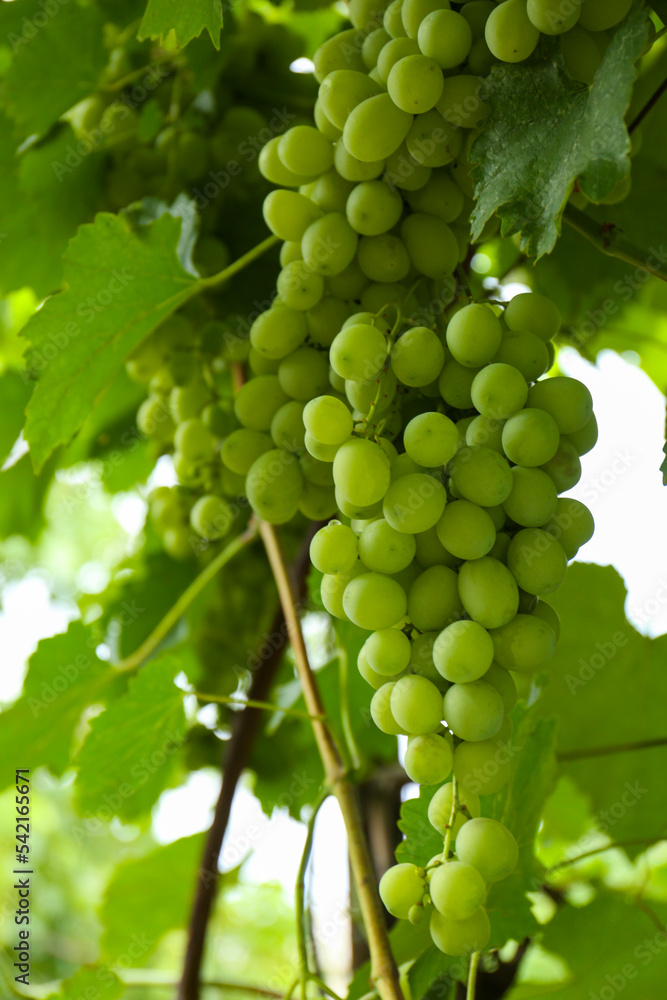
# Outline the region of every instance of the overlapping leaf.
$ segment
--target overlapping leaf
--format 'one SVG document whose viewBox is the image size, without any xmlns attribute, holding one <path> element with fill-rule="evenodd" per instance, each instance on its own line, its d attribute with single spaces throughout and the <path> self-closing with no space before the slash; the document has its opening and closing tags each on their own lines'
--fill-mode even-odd
<svg viewBox="0 0 667 1000">
<path fill-rule="evenodd" d="M 220 49 L 220 35 L 223 23 L 223 10 L 220 0 L 190 0 L 185 4 L 177 0 L 148 0 L 148 4 L 138 32 L 139 39 L 150 38 L 162 41 L 173 30 L 177 44 L 181 49 L 206 29 L 216 49 Z"/>
</svg>

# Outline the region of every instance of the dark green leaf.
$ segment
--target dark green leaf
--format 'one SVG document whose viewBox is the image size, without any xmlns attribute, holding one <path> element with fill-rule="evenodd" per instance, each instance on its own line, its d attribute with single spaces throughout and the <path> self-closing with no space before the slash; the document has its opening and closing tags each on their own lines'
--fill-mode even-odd
<svg viewBox="0 0 667 1000">
<path fill-rule="evenodd" d="M 7 370 L 0 377 L 0 403 L 2 407 L 2 420 L 0 424 L 0 465 L 2 465 L 10 453 L 22 429 L 25 418 L 24 411 L 33 388 L 21 372 L 14 370 Z"/>
<path fill-rule="evenodd" d="M 176 0 L 149 0 L 138 34 L 139 39 L 152 38 L 161 41 L 173 30 L 178 48 L 184 48 L 191 40 L 199 36 L 203 30 L 207 31 L 216 49 L 220 49 L 220 35 L 223 23 L 223 12 L 220 0 L 190 0 L 186 5 Z"/>
</svg>

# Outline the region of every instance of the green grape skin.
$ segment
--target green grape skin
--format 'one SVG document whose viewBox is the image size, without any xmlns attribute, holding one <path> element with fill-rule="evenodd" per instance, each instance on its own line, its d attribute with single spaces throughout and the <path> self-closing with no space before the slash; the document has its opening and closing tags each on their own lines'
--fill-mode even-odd
<svg viewBox="0 0 667 1000">
<path fill-rule="evenodd" d="M 469 369 L 452 359 L 445 364 L 438 381 L 438 387 L 441 395 L 445 402 L 451 406 L 462 410 L 469 409 L 472 405 L 471 389 L 473 381 L 479 369 Z"/>
<path fill-rule="evenodd" d="M 471 396 L 474 407 L 484 416 L 497 419 L 507 419 L 525 406 L 528 395 L 528 386 L 523 376 L 517 369 L 510 365 L 495 362 L 486 366 L 476 375 L 471 388 Z"/>
<path fill-rule="evenodd" d="M 271 359 L 260 353 L 255 348 L 251 346 L 248 357 L 248 361 L 251 372 L 255 375 L 276 375 L 279 367 L 279 359 Z"/>
<path fill-rule="evenodd" d="M 280 386 L 288 396 L 304 403 L 324 393 L 329 386 L 329 365 L 325 354 L 309 347 L 300 347 L 281 360 L 278 371 L 278 378 Z"/>
<path fill-rule="evenodd" d="M 370 162 L 385 159 L 398 149 L 410 130 L 413 120 L 412 115 L 402 110 L 395 105 L 389 94 L 379 94 L 369 98 L 354 109 L 347 119 L 343 133 L 343 141 L 347 150 L 355 157 L 364 162 Z"/>
<path fill-rule="evenodd" d="M 514 707 L 517 701 L 517 692 L 515 682 L 510 671 L 501 666 L 499 663 L 493 662 L 488 670 L 481 679 L 495 687 L 501 695 L 507 719 L 509 713 Z M 494 656 L 495 654 L 495 642 L 494 644 Z"/>
<path fill-rule="evenodd" d="M 409 665 L 410 671 L 425 677 L 433 682 L 444 693 L 448 685 L 437 671 L 433 661 L 433 648 L 438 632 L 419 633 L 412 639 Z"/>
<path fill-rule="evenodd" d="M 338 509 L 333 488 L 317 486 L 308 482 L 304 482 L 302 495 L 299 501 L 298 510 L 309 520 L 317 522 L 326 520 L 336 514 Z"/>
<path fill-rule="evenodd" d="M 464 199 L 460 188 L 447 174 L 433 174 L 427 182 L 417 190 L 408 192 L 407 200 L 413 211 L 433 215 L 446 223 L 452 222 L 461 215 L 464 205 Z"/>
<path fill-rule="evenodd" d="M 486 77 L 497 61 L 491 52 L 485 38 L 476 39 L 473 43 L 468 58 L 468 68 L 475 76 L 482 77 Z"/>
<path fill-rule="evenodd" d="M 426 890 L 424 879 L 416 865 L 409 863 L 396 864 L 386 871 L 380 880 L 379 889 L 380 896 L 387 910 L 395 917 L 402 919 L 407 919 L 411 907 L 420 903 Z"/>
<path fill-rule="evenodd" d="M 447 326 L 447 346 L 456 361 L 468 368 L 478 368 L 489 363 L 500 347 L 502 339 L 502 330 L 499 319 L 488 306 L 477 304 L 470 304 L 457 311 Z"/>
<path fill-rule="evenodd" d="M 581 11 L 581 0 L 567 4 L 563 3 L 563 0 L 527 0 L 527 13 L 531 22 L 539 31 L 548 35 L 558 35 L 566 32 L 573 28 L 579 18 Z"/>
<path fill-rule="evenodd" d="M 404 731 L 393 716 L 391 709 L 391 695 L 396 682 L 394 681 L 387 682 L 375 692 L 370 704 L 370 713 L 373 721 L 379 730 L 387 735 L 405 735 Z"/>
<path fill-rule="evenodd" d="M 316 183 L 310 196 L 312 201 L 325 213 L 338 212 L 345 212 L 346 205 L 350 194 L 354 188 L 354 184 L 341 176 L 336 169 L 331 169 L 320 177 Z"/>
<path fill-rule="evenodd" d="M 446 121 L 459 128 L 475 129 L 490 112 L 490 106 L 480 98 L 481 82 L 476 76 L 464 75 L 454 75 L 445 79 L 442 93 L 436 107 Z"/>
<path fill-rule="evenodd" d="M 320 175 L 330 169 L 333 163 L 333 150 L 331 142 L 323 133 L 313 126 L 307 125 L 297 125 L 287 130 L 280 138 L 278 146 L 278 153 L 285 166 L 295 174 L 309 175 Z"/>
<path fill-rule="evenodd" d="M 563 436 L 555 453 L 550 460 L 544 463 L 541 468 L 552 480 L 558 493 L 566 492 L 574 487 L 580 481 L 582 470 L 581 463 L 575 447 L 567 438 Z"/>
<path fill-rule="evenodd" d="M 404 142 L 386 161 L 385 181 L 394 187 L 411 193 L 421 189 L 428 183 L 432 176 L 432 169 L 419 163 L 409 152 Z M 429 211 L 425 207 L 423 211 Z"/>
<path fill-rule="evenodd" d="M 210 387 L 201 379 L 197 379 L 185 386 L 174 386 L 169 395 L 169 407 L 174 422 L 178 424 L 191 418 L 197 417 L 206 405 L 211 402 L 212 394 Z"/>
<path fill-rule="evenodd" d="M 435 107 L 442 94 L 444 82 L 441 70 L 436 62 L 421 54 L 407 55 L 395 63 L 391 70 L 387 79 L 387 90 L 395 105 L 402 110 L 411 114 L 423 113 Z"/>
<path fill-rule="evenodd" d="M 329 275 L 327 281 L 328 289 L 331 295 L 351 301 L 361 299 L 363 303 L 366 288 L 370 283 L 361 270 L 357 262 L 353 260 L 340 274 Z"/>
<path fill-rule="evenodd" d="M 528 407 L 512 415 L 502 427 L 502 447 L 509 460 L 518 465 L 530 467 L 541 466 L 553 458 L 559 446 L 560 438 L 559 429 L 553 417 L 543 409 Z"/>
<path fill-rule="evenodd" d="M 560 620 L 558 614 L 554 608 L 545 601 L 538 600 L 531 613 L 535 617 L 547 623 L 551 627 L 557 642 L 560 636 Z"/>
<path fill-rule="evenodd" d="M 394 399 L 397 387 L 397 381 L 391 370 L 379 374 L 375 379 L 361 382 L 349 380 L 345 380 L 345 393 L 350 404 L 361 414 L 368 414 L 375 403 L 374 418 L 386 411 Z M 386 437 L 382 440 L 387 441 Z"/>
<path fill-rule="evenodd" d="M 337 574 L 347 572 L 355 565 L 358 553 L 357 536 L 353 530 L 339 521 L 333 521 L 318 530 L 311 541 L 310 548 L 310 558 L 313 565 L 316 569 L 325 574 Z"/>
<path fill-rule="evenodd" d="M 466 430 L 465 443 L 471 447 L 479 446 L 487 447 L 503 455 L 502 434 L 505 421 L 479 415 L 471 420 Z"/>
<path fill-rule="evenodd" d="M 452 811 L 453 795 L 453 786 L 451 781 L 440 787 L 435 793 L 428 806 L 428 819 L 432 826 L 445 837 Z M 462 810 L 466 810 L 470 817 L 480 817 L 481 807 L 479 796 L 468 789 L 459 789 L 459 806 L 452 829 L 452 834 L 455 838 L 465 823 L 469 821 L 469 817 Z"/>
<path fill-rule="evenodd" d="M 508 517 L 517 524 L 523 527 L 540 527 L 546 524 L 556 511 L 557 497 L 556 487 L 552 479 L 542 469 L 515 466 L 512 468 L 513 486 L 510 495 L 503 503 L 503 507 Z"/>
<path fill-rule="evenodd" d="M 263 177 L 273 184 L 283 187 L 298 187 L 312 179 L 312 175 L 302 175 L 295 173 L 287 168 L 280 158 L 278 150 L 281 137 L 276 135 L 266 143 L 260 151 L 258 161 L 259 169 Z"/>
<path fill-rule="evenodd" d="M 433 648 L 433 662 L 439 673 L 447 680 L 453 683 L 466 683 L 480 679 L 489 669 L 493 660 L 494 650 L 493 642 L 487 630 L 475 622 L 466 620 L 452 623 L 439 633 Z"/>
<path fill-rule="evenodd" d="M 430 930 L 431 936 L 437 948 L 449 956 L 456 957 L 483 950 L 488 943 L 491 933 L 489 918 L 484 908 L 480 907 L 472 916 L 462 921 L 453 920 L 434 910 L 430 919 Z"/>
<path fill-rule="evenodd" d="M 577 380 L 566 376 L 558 376 L 540 381 L 531 387 L 528 394 L 528 406 L 545 410 L 553 417 L 561 434 L 568 435 L 581 430 L 589 420 L 592 414 L 592 399 L 588 388 Z"/>
<path fill-rule="evenodd" d="M 436 527 L 438 537 L 444 548 L 459 559 L 474 560 L 487 555 L 493 547 L 496 537 L 496 532 L 492 519 L 484 508 L 465 500 L 456 500 L 448 503 Z"/>
<path fill-rule="evenodd" d="M 174 435 L 174 441 L 175 449 L 183 454 L 186 459 L 197 462 L 210 460 L 215 442 L 210 432 L 203 422 L 197 418 L 192 418 L 179 424 Z"/>
<path fill-rule="evenodd" d="M 167 443 L 174 439 L 175 425 L 168 407 L 161 396 L 149 395 L 142 403 L 137 411 L 136 424 L 140 432 L 146 436 L 163 443 Z"/>
<path fill-rule="evenodd" d="M 322 462 L 333 463 L 340 446 L 323 444 L 306 431 L 304 434 L 304 444 L 307 452 L 314 458 Z"/>
<path fill-rule="evenodd" d="M 382 181 L 371 180 L 359 183 L 352 190 L 347 199 L 345 209 L 348 221 L 354 230 L 362 236 L 374 236 L 383 234 L 393 228 L 400 219 L 403 209 L 403 202 L 399 194 Z"/>
<path fill-rule="evenodd" d="M 299 456 L 299 463 L 304 479 L 316 485 L 325 486 L 330 485 L 334 485 L 333 478 L 333 472 L 331 464 L 320 461 L 306 452 Z"/>
<path fill-rule="evenodd" d="M 357 249 L 358 238 L 343 213 L 327 213 L 312 223 L 304 232 L 302 238 L 302 250 L 305 264 L 312 270 L 328 277 L 342 273 L 354 259 Z"/>
<path fill-rule="evenodd" d="M 376 691 L 380 689 L 383 685 L 387 683 L 387 678 L 372 670 L 366 659 L 363 646 L 358 655 L 357 662 L 357 666 L 360 674 L 367 683 Z"/>
<path fill-rule="evenodd" d="M 592 414 L 580 430 L 565 435 L 566 439 L 573 445 L 579 456 L 582 456 L 590 452 L 597 442 L 598 436 L 598 428 L 597 421 L 594 414 Z"/>
<path fill-rule="evenodd" d="M 459 594 L 457 574 L 447 566 L 436 565 L 424 570 L 411 586 L 408 595 L 408 616 L 413 625 L 422 632 L 441 630 L 461 615 L 463 608 Z"/>
<path fill-rule="evenodd" d="M 532 54 L 539 40 L 540 32 L 532 23 L 527 15 L 525 0 L 506 0 L 490 14 L 485 27 L 485 40 L 494 57 L 504 62 L 516 63 L 524 61 Z"/>
<path fill-rule="evenodd" d="M 476 868 L 459 861 L 449 861 L 434 869 L 429 884 L 429 894 L 434 906 L 438 912 L 454 921 L 467 920 L 477 911 L 484 901 L 486 893 L 486 884 Z"/>
<path fill-rule="evenodd" d="M 551 593 L 557 589 L 564 580 L 567 566 L 567 558 L 560 544 L 547 532 L 539 528 L 525 528 L 518 532 L 513 538 L 508 551 L 508 566 L 518 585 L 526 592 L 539 596 Z"/>
<path fill-rule="evenodd" d="M 408 330 L 394 342 L 391 352 L 391 366 L 394 373 L 403 384 L 413 387 L 425 386 L 437 380 L 444 364 L 445 356 L 444 349 L 437 335 L 427 327 L 418 326 Z"/>
<path fill-rule="evenodd" d="M 377 376 L 384 365 L 387 353 L 387 342 L 383 334 L 374 326 L 366 324 L 354 324 L 345 327 L 337 334 L 331 346 L 330 363 L 335 372 L 343 378 L 353 381 L 369 381 Z"/>
<path fill-rule="evenodd" d="M 250 342 L 253 348 L 264 357 L 274 360 L 278 360 L 295 350 L 305 341 L 308 331 L 307 321 L 302 311 L 279 303 L 259 315 L 253 323 L 250 332 Z M 301 274 L 308 273 L 302 262 L 295 262 L 297 267 L 301 269 Z M 286 266 L 292 269 L 294 264 Z M 320 278 L 319 274 L 313 277 Z"/>
<path fill-rule="evenodd" d="M 502 341 L 493 361 L 508 364 L 519 370 L 528 383 L 535 381 L 549 368 L 549 357 L 547 344 L 536 335 L 528 331 L 510 330 L 503 337 Z"/>
<path fill-rule="evenodd" d="M 461 684 L 456 683 L 449 688 L 444 697 L 444 713 L 448 728 L 457 736 L 464 740 L 474 742 L 488 739 L 497 733 L 503 721 L 504 711 L 502 699 L 499 692 L 491 685 L 481 680 Z"/>
<path fill-rule="evenodd" d="M 590 540 L 593 535 L 595 526 L 593 516 L 588 508 L 578 500 L 571 498 L 558 498 L 554 514 L 548 523 L 544 525 L 545 530 L 559 542 L 569 561 L 575 557 L 580 547 Z"/>
<path fill-rule="evenodd" d="M 461 742 L 454 751 L 453 772 L 461 788 L 472 791 L 479 795 L 492 795 L 499 791 L 508 781 L 512 767 L 512 752 L 498 734 L 491 739 L 477 742 Z"/>
<path fill-rule="evenodd" d="M 406 35 L 401 16 L 402 0 L 393 0 L 387 7 L 384 13 L 383 20 L 383 26 L 392 38 L 398 38 Z"/>
<path fill-rule="evenodd" d="M 402 21 L 407 34 L 410 39 L 417 39 L 419 27 L 426 16 L 436 10 L 448 10 L 450 6 L 448 0 L 403 0 L 401 11 Z"/>
<path fill-rule="evenodd" d="M 502 824 L 494 819 L 478 817 L 470 820 L 458 833 L 456 839 L 456 851 L 458 859 L 472 865 L 478 870 L 485 881 L 493 883 L 502 880 L 515 870 L 519 855 L 517 842 L 511 832 Z"/>
<path fill-rule="evenodd" d="M 410 260 L 406 247 L 400 238 L 390 233 L 374 236 L 365 236 L 360 239 L 358 248 L 357 261 L 362 271 L 370 280 L 385 283 L 400 281 L 405 278 L 410 269 Z"/>
<path fill-rule="evenodd" d="M 338 128 L 327 116 L 322 107 L 319 97 L 315 102 L 313 110 L 313 115 L 314 121 L 318 129 L 332 141 L 336 142 L 342 137 L 342 129 Z"/>
<path fill-rule="evenodd" d="M 406 37 L 390 39 L 383 47 L 378 55 L 377 66 L 377 70 L 378 76 L 383 85 L 387 84 L 389 75 L 394 66 L 402 59 L 412 55 L 418 55 L 420 52 L 417 42 Z"/>
<path fill-rule="evenodd" d="M 232 432 L 224 441 L 221 448 L 221 455 L 224 465 L 234 473 L 245 476 L 256 459 L 273 448 L 273 443 L 267 434 L 245 428 L 241 428 Z"/>
<path fill-rule="evenodd" d="M 405 218 L 401 227 L 401 233 L 411 261 L 416 270 L 427 277 L 437 279 L 453 273 L 458 261 L 458 247 L 456 239 L 449 226 L 436 217 L 423 213 L 414 212 Z"/>
<path fill-rule="evenodd" d="M 602 61 L 602 54 L 591 34 L 581 26 L 577 25 L 561 37 L 561 49 L 566 70 L 573 79 L 588 85 L 592 83 Z"/>
<path fill-rule="evenodd" d="M 404 758 L 404 768 L 408 777 L 412 781 L 421 785 L 439 784 L 449 776 L 452 770 L 453 756 L 451 746 L 447 738 L 435 733 L 428 733 L 409 738 Z"/>
<path fill-rule="evenodd" d="M 339 330 L 350 314 L 349 306 L 345 303 L 333 296 L 325 295 L 317 304 L 306 312 L 308 335 L 311 341 L 317 346 L 329 348 Z"/>
<path fill-rule="evenodd" d="M 383 513 L 386 521 L 398 531 L 413 534 L 427 530 L 438 522 L 446 505 L 446 492 L 442 484 L 432 477 L 421 473 L 413 473 L 397 479 L 387 488 L 383 503 Z"/>
<path fill-rule="evenodd" d="M 271 191 L 266 197 L 263 206 L 263 213 L 265 221 L 270 230 L 281 239 L 295 242 L 300 241 L 311 224 L 322 215 L 321 210 L 305 196 L 299 193 L 283 189 Z"/>
<path fill-rule="evenodd" d="M 631 6 L 631 0 L 585 0 L 582 6 L 579 22 L 582 27 L 593 32 L 603 31 L 615 26 L 626 16 Z"/>
<path fill-rule="evenodd" d="M 416 543 L 413 535 L 400 532 L 389 525 L 384 518 L 370 522 L 362 531 L 359 537 L 359 551 L 360 557 L 364 563 L 371 571 L 391 575 L 399 572 L 409 566 L 414 557 L 416 549 Z"/>
<path fill-rule="evenodd" d="M 441 565 L 453 568 L 459 566 L 460 560 L 453 556 L 441 543 L 437 533 L 437 525 L 427 531 L 415 534 L 416 550 L 415 557 L 418 564 L 423 570 L 436 565 Z"/>
<path fill-rule="evenodd" d="M 449 471 L 453 485 L 459 496 L 481 507 L 493 507 L 504 503 L 512 490 L 513 482 L 510 466 L 504 458 L 492 449 L 480 446 L 473 448 L 466 446 L 460 449 L 450 464 Z"/>
<path fill-rule="evenodd" d="M 435 412 L 427 412 L 414 417 L 406 426 L 404 432 L 404 443 L 408 456 L 420 466 L 428 468 L 447 465 L 457 450 L 457 432 L 454 423 L 443 414 Z"/>
<path fill-rule="evenodd" d="M 458 583 L 460 597 L 464 608 L 473 621 L 488 629 L 498 628 L 508 623 L 517 614 L 519 598 L 517 582 L 512 570 L 497 560 L 486 556 L 480 559 L 464 562 L 459 571 Z"/>
<path fill-rule="evenodd" d="M 250 505 L 257 515 L 272 524 L 282 524 L 292 519 L 296 513 L 303 489 L 303 480 L 298 463 L 293 455 L 279 449 L 273 449 L 258 457 L 249 470 L 246 482 L 246 492 Z"/>
<path fill-rule="evenodd" d="M 348 583 L 358 575 L 364 572 L 364 568 L 359 561 L 356 561 L 352 568 L 344 573 L 330 574 L 324 574 L 320 586 L 320 596 L 325 609 L 330 615 L 343 621 L 349 621 L 343 607 L 343 595 Z"/>
<path fill-rule="evenodd" d="M 390 628 L 374 631 L 366 641 L 364 648 L 366 659 L 370 667 L 377 673 L 384 676 L 394 678 L 396 674 L 400 674 L 404 672 L 410 660 L 411 648 L 409 639 L 404 633 L 396 629 Z"/>
<path fill-rule="evenodd" d="M 383 27 L 379 27 L 369 33 L 364 40 L 362 47 L 362 58 L 366 67 L 370 70 L 376 66 L 380 52 L 385 44 L 391 40 L 391 37 Z"/>
<path fill-rule="evenodd" d="M 270 430 L 272 439 L 275 446 L 296 453 L 301 452 L 305 446 L 303 418 L 304 403 L 294 400 L 285 404 L 277 411 L 272 420 Z"/>
<path fill-rule="evenodd" d="M 556 305 L 547 297 L 539 294 L 528 292 L 514 296 L 508 304 L 504 313 L 504 319 L 510 330 L 528 331 L 538 336 L 545 342 L 551 340 L 561 327 L 561 315 Z"/>
<path fill-rule="evenodd" d="M 388 5 L 387 0 L 351 0 L 348 6 L 349 17 L 355 28 L 368 32 L 372 26 L 379 24 L 382 20 L 386 9 Z"/>
<path fill-rule="evenodd" d="M 282 301 L 289 308 L 304 311 L 312 308 L 322 299 L 324 291 L 324 280 L 321 275 L 310 270 L 303 261 L 294 261 L 282 268 L 277 280 L 277 291 Z"/>
<path fill-rule="evenodd" d="M 434 109 L 416 117 L 405 138 L 406 149 L 417 162 L 423 166 L 433 168 L 443 167 L 453 162 L 461 151 L 462 141 L 460 131 L 443 119 L 439 112 Z"/>
<path fill-rule="evenodd" d="M 397 722 L 408 735 L 417 736 L 435 732 L 440 726 L 443 715 L 443 697 L 436 685 L 421 675 L 409 675 L 401 678 L 395 683 L 391 693 L 391 712 Z"/>
<path fill-rule="evenodd" d="M 396 581 L 386 575 L 375 573 L 364 573 L 348 583 L 343 595 L 343 608 L 350 621 L 369 632 L 393 627 L 404 619 L 407 608 L 407 598 L 404 590 Z"/>
<path fill-rule="evenodd" d="M 334 484 L 351 503 L 360 507 L 368 507 L 382 500 L 389 486 L 390 478 L 390 462 L 383 450 L 374 441 L 358 438 L 353 438 L 342 445 L 336 454 L 333 465 Z"/>
<path fill-rule="evenodd" d="M 417 37 L 421 52 L 436 62 L 441 68 L 446 70 L 455 68 L 464 62 L 472 46 L 472 31 L 468 22 L 462 15 L 450 10 L 436 10 L 426 16 L 420 23 Z"/>
<path fill-rule="evenodd" d="M 548 664 L 554 653 L 556 636 L 550 625 L 539 617 L 532 614 L 518 614 L 512 621 L 497 629 L 491 630 L 490 635 L 493 644 L 494 658 L 497 664 L 505 669 L 520 673 L 532 673 Z"/>
<path fill-rule="evenodd" d="M 491 12 L 496 8 L 493 0 L 472 0 L 469 2 L 465 3 L 460 12 L 466 19 L 470 25 L 472 33 L 473 39 L 483 38 L 485 25 Z"/>
<path fill-rule="evenodd" d="M 359 49 L 356 29 L 351 29 L 340 32 L 322 44 L 315 53 L 313 61 L 315 78 L 320 84 L 337 71 L 348 72 L 358 72 L 361 77 L 365 68 Z"/>
<path fill-rule="evenodd" d="M 343 443 L 350 437 L 353 427 L 353 421 L 351 413 L 343 401 L 329 395 L 322 395 L 307 402 L 303 412 L 303 420 L 306 431 L 311 434 L 319 441 L 324 444 L 339 445 Z"/>
<path fill-rule="evenodd" d="M 190 524 L 194 531 L 204 539 L 208 541 L 218 540 L 229 532 L 235 516 L 234 509 L 223 499 L 214 495 L 206 495 L 199 498 L 195 503 L 190 512 Z"/>
<path fill-rule="evenodd" d="M 356 505 L 351 502 L 336 488 L 335 495 L 339 510 L 345 517 L 354 520 L 371 520 L 381 514 L 381 502 L 367 506 Z"/>
</svg>

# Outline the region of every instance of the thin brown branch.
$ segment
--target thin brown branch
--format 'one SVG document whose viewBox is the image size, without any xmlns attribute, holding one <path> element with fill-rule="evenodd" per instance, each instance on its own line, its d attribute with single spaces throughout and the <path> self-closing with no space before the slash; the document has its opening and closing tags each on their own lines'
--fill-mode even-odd
<svg viewBox="0 0 667 1000">
<path fill-rule="evenodd" d="M 632 121 L 628 128 L 628 132 L 632 134 L 634 130 L 638 127 L 667 89 L 667 78 L 658 88 Z"/>
</svg>

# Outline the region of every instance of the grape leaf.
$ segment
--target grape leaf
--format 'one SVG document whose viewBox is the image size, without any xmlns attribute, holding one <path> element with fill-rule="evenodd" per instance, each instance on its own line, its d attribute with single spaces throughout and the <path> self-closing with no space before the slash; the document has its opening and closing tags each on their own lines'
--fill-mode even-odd
<svg viewBox="0 0 667 1000">
<path fill-rule="evenodd" d="M 102 16 L 95 7 L 71 3 L 65 6 L 54 4 L 56 14 L 46 17 L 42 5 L 34 5 L 41 15 L 40 21 L 36 23 L 29 18 L 20 36 L 11 35 L 7 40 L 15 53 L 4 81 L 4 98 L 9 111 L 25 136 L 42 133 L 66 111 L 95 91 L 99 78 L 107 63 L 108 53 L 104 45 Z"/>
<path fill-rule="evenodd" d="M 7 370 L 0 377 L 0 397 L 2 401 L 3 420 L 0 424 L 0 466 L 4 463 L 11 451 L 21 431 L 25 419 L 24 411 L 32 390 L 31 386 L 20 372 L 13 370 Z"/>
<path fill-rule="evenodd" d="M 61 774 L 69 763 L 72 740 L 83 710 L 90 704 L 100 700 L 111 680 L 109 668 L 95 654 L 96 639 L 92 629 L 75 620 L 65 633 L 40 641 L 30 661 L 22 695 L 14 705 L 0 715 L 0 753 L 6 760 L 20 748 L 22 767 L 48 766 L 55 774 Z M 9 770 L 3 769 L 4 783 L 10 780 Z"/>
<path fill-rule="evenodd" d="M 160 323 L 191 296 L 198 286 L 195 278 L 185 273 L 176 256 L 181 223 L 167 213 L 150 225 L 133 228 L 125 217 L 100 213 L 93 224 L 82 226 L 68 247 L 65 257 L 66 290 L 50 298 L 28 323 L 23 332 L 31 344 L 27 359 L 28 369 L 41 375 L 27 410 L 26 436 L 37 471 L 56 447 L 69 441 L 83 424 L 99 393 L 111 382 L 128 355 Z"/>
<path fill-rule="evenodd" d="M 156 947 L 162 937 L 171 929 L 183 927 L 186 923 L 192 898 L 192 886 L 204 845 L 204 834 L 197 834 L 156 848 L 148 854 L 123 861 L 115 870 L 106 891 L 100 914 L 104 929 L 102 944 L 103 957 L 112 964 L 145 966 L 147 957 Z M 168 891 L 165 891 L 165 878 L 168 878 Z"/>
<path fill-rule="evenodd" d="M 566 581 L 551 601 L 561 616 L 562 629 L 550 674 L 550 681 L 535 707 L 542 714 L 556 714 L 559 719 L 558 753 L 621 745 L 667 736 L 663 707 L 667 694 L 667 676 L 663 668 L 667 651 L 667 636 L 651 639 L 637 632 L 623 614 L 626 592 L 622 579 L 613 568 L 575 563 L 568 571 Z M 591 799 L 597 827 L 614 840 L 658 835 L 665 831 L 665 818 L 661 792 L 667 748 L 660 746 L 631 753 L 623 752 L 563 762 L 563 769 Z M 665 583 L 659 584 L 654 603 L 667 599 Z"/>
<path fill-rule="evenodd" d="M 419 1000 L 423 997 L 437 1000 L 447 996 L 450 987 L 464 972 L 467 965 L 467 958 L 453 958 L 444 954 L 435 945 L 431 945 L 417 957 L 408 974 L 408 978 L 412 1000 Z"/>
<path fill-rule="evenodd" d="M 216 49 L 220 50 L 220 36 L 223 24 L 223 10 L 220 0 L 190 0 L 185 4 L 177 0 L 148 0 L 148 4 L 137 34 L 140 40 L 148 38 L 163 41 L 170 31 L 174 31 L 178 47 L 183 48 L 193 39 L 197 37 L 206 29 Z"/>
<path fill-rule="evenodd" d="M 169 652 L 145 665 L 130 682 L 126 693 L 108 705 L 105 711 L 92 720 L 90 730 L 75 761 L 78 768 L 75 789 L 78 808 L 84 814 L 92 814 L 105 806 L 124 820 L 133 820 L 149 811 L 173 775 L 186 727 L 182 691 L 174 683 L 175 676 L 182 669 L 181 658 L 177 653 Z"/>
<path fill-rule="evenodd" d="M 62 984 L 59 993 L 54 996 L 53 1000 L 80 1000 L 85 997 L 93 997 L 97 1000 L 117 1000 L 124 994 L 126 987 L 109 967 L 101 965 L 94 966 L 84 966 Z"/>
<path fill-rule="evenodd" d="M 443 852 L 443 838 L 428 821 L 428 806 L 438 786 L 421 785 L 419 797 L 404 801 L 401 807 L 401 817 L 398 823 L 399 829 L 405 834 L 405 838 L 396 848 L 396 858 L 398 862 L 410 862 L 424 867 L 434 855 Z"/>
<path fill-rule="evenodd" d="M 628 17 L 615 31 L 591 87 L 574 82 L 565 71 L 558 40 L 543 41 L 537 54 L 525 63 L 496 65 L 487 81 L 487 101 L 493 110 L 480 126 L 480 132 L 471 149 L 472 174 L 476 187 L 476 203 L 472 218 L 472 235 L 476 239 L 494 212 L 501 216 L 503 237 L 519 232 L 523 251 L 539 258 L 553 249 L 559 234 L 561 214 L 576 177 L 582 190 L 592 201 L 600 202 L 629 171 L 630 142 L 624 120 L 636 74 L 635 64 L 647 40 L 647 13 L 638 3 Z"/>
</svg>

